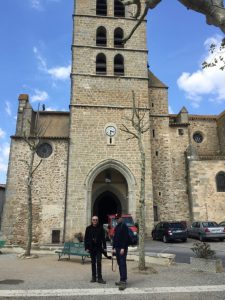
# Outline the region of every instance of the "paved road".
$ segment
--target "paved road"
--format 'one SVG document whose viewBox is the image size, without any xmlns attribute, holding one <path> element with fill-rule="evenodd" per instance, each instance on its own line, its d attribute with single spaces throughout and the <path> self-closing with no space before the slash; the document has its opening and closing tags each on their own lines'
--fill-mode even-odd
<svg viewBox="0 0 225 300">
<path fill-rule="evenodd" d="M 89 259 L 83 266 L 80 258 L 73 258 L 69 261 L 65 260 L 57 261 L 57 255 L 42 255 L 37 259 L 18 259 L 15 253 L 4 253 L 0 258 L 0 300 L 10 299 L 23 300 L 39 299 L 76 300 L 74 299 L 87 300 L 137 300 L 141 299 L 146 300 L 225 300 L 225 273 L 199 273 L 192 270 L 189 264 L 180 263 L 169 266 L 149 265 L 147 271 L 140 273 L 137 268 L 137 262 L 128 261 L 128 287 L 124 292 L 120 292 L 115 286 L 114 282 L 118 279 L 118 267 L 116 272 L 112 272 L 110 260 L 103 260 L 103 277 L 108 283 L 104 286 L 97 283 L 90 283 L 90 269 L 91 267 Z M 145 247 L 151 252 L 160 252 L 179 251 L 186 256 L 192 245 L 193 241 L 189 241 L 185 244 L 181 243 L 177 243 L 165 244 L 161 242 L 148 240 Z M 213 243 L 213 248 L 223 251 L 225 243 Z"/>
<path fill-rule="evenodd" d="M 146 253 L 151 252 L 155 252 L 159 253 L 161 252 L 175 254 L 176 256 L 176 262 L 181 263 L 190 263 L 190 257 L 193 256 L 193 252 L 192 252 L 191 248 L 196 240 L 192 239 L 187 239 L 189 240 L 185 243 L 182 242 L 164 243 L 160 241 L 147 240 L 146 243 Z M 211 241 L 213 242 L 209 242 L 211 249 L 216 251 L 216 255 L 217 257 L 222 259 L 223 265 L 225 268 L 225 242 Z"/>
</svg>

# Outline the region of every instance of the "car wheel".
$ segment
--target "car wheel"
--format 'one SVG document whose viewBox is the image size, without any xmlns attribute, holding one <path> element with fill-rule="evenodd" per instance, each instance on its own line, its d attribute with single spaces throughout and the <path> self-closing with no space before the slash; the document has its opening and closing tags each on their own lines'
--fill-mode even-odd
<svg viewBox="0 0 225 300">
<path fill-rule="evenodd" d="M 182 239 L 182 242 L 187 242 L 187 238 L 183 238 L 185 239 Z"/>
<path fill-rule="evenodd" d="M 156 240 L 156 236 L 154 232 L 152 235 L 152 239 L 155 240 Z"/>
<path fill-rule="evenodd" d="M 163 239 L 164 244 L 165 243 L 168 243 L 168 239 L 164 234 Z"/>
<path fill-rule="evenodd" d="M 201 235 L 200 234 L 199 239 L 202 243 L 203 242 L 205 241 L 205 238 Z"/>
<path fill-rule="evenodd" d="M 224 241 L 224 238 L 222 238 L 218 239 L 222 242 Z"/>
</svg>

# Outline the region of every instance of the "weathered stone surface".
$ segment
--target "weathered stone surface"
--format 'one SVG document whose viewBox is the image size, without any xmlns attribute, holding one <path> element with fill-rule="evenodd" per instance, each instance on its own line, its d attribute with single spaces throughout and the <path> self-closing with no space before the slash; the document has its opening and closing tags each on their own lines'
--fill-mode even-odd
<svg viewBox="0 0 225 300">
<path fill-rule="evenodd" d="M 223 221 L 225 213 L 225 193 L 217 191 L 215 178 L 218 172 L 225 172 L 225 113 L 215 116 L 205 116 L 189 115 L 184 107 L 177 115 L 168 113 L 168 88 L 151 72 L 147 71 L 146 25 L 145 20 L 123 48 L 114 48 L 114 30 L 119 27 L 127 34 L 135 23 L 128 11 L 134 9 L 130 6 L 125 18 L 114 17 L 114 0 L 108 0 L 107 16 L 95 16 L 96 2 L 77 0 L 74 15 L 74 23 L 72 45 L 71 103 L 69 112 L 40 112 L 40 123 L 49 125 L 41 142 L 48 142 L 52 147 L 53 151 L 50 157 L 44 159 L 34 176 L 33 193 L 33 242 L 39 245 L 51 243 L 53 231 L 59 234 L 60 242 L 73 239 L 75 233 L 84 232 L 86 225 L 89 224 L 93 213 L 99 213 L 114 201 L 114 207 L 111 212 L 119 209 L 124 213 L 131 213 L 137 222 L 139 215 L 140 166 L 140 155 L 136 139 L 128 139 L 128 136 L 120 130 L 123 123 L 131 130 L 131 124 L 125 119 L 132 116 L 132 91 L 134 91 L 137 102 L 145 114 L 145 121 L 150 124 L 150 129 L 143 136 L 146 158 L 146 235 L 150 236 L 154 223 L 161 220 L 180 220 L 188 222 L 192 220 L 210 220 Z M 29 96 L 22 94 L 19 98 L 19 103 L 16 130 L 16 135 L 12 138 L 6 189 L 6 201 L 3 214 L 2 229 L 9 242 L 24 245 L 26 239 L 27 207 L 26 183 L 28 170 L 24 161 L 29 158 L 29 150 L 22 138 L 23 133 L 31 134 L 35 114 L 29 102 Z M 100 53 L 105 53 L 107 65 L 107 75 L 96 74 L 96 56 Z M 99 26 L 105 26 L 107 34 L 107 47 L 96 46 L 96 32 Z M 114 57 L 120 53 L 124 59 L 124 76 L 114 75 Z M 105 128 L 110 125 L 115 127 L 117 133 L 112 137 L 106 136 Z M 193 138 L 195 132 L 202 134 L 203 139 L 201 143 L 196 143 Z M 36 155 L 35 166 L 41 159 Z"/>
</svg>

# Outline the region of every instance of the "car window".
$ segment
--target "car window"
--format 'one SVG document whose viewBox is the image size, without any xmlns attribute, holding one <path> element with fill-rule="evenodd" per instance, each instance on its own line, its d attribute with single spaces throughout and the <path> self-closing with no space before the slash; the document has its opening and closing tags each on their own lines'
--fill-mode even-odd
<svg viewBox="0 0 225 300">
<path fill-rule="evenodd" d="M 209 227 L 218 227 L 218 224 L 215 222 L 202 222 L 202 225 L 204 228 Z"/>
<path fill-rule="evenodd" d="M 112 227 L 116 227 L 117 223 L 116 219 L 114 218 L 112 218 Z"/>
<path fill-rule="evenodd" d="M 178 229 L 184 229 L 184 225 L 181 223 L 177 223 L 179 222 L 175 223 L 169 223 L 169 228 Z"/>
<path fill-rule="evenodd" d="M 164 223 L 163 226 L 163 228 L 168 228 L 169 226 L 169 224 L 168 223 Z"/>
<path fill-rule="evenodd" d="M 158 223 L 155 228 L 158 229 L 159 229 L 161 225 L 162 224 Z"/>
<path fill-rule="evenodd" d="M 134 222 L 132 218 L 133 217 L 123 217 L 123 222 L 129 227 L 134 226 Z"/>
</svg>

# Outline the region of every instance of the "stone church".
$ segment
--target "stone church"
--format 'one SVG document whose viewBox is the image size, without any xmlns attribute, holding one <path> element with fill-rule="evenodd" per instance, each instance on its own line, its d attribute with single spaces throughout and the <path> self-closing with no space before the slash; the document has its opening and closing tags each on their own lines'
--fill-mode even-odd
<svg viewBox="0 0 225 300">
<path fill-rule="evenodd" d="M 146 159 L 145 207 L 146 221 L 146 234 L 150 237 L 152 228 L 159 220 L 180 220 L 189 222 L 193 220 L 209 220 L 222 221 L 225 217 L 225 111 L 218 115 L 192 115 L 183 107 L 177 115 L 168 113 L 168 87 L 157 78 L 147 66 L 146 29 L 146 20 L 142 23 L 129 41 L 123 46 L 122 39 L 134 27 L 135 21 L 131 15 L 135 8 L 131 6 L 125 8 L 118 0 L 96 0 L 90 1 L 76 0 L 74 5 L 73 24 L 71 85 L 71 98 L 68 112 L 54 111 L 39 111 L 39 123 L 47 129 L 41 137 L 35 157 L 34 166 L 42 162 L 35 172 L 32 191 L 33 201 L 33 240 L 40 244 L 57 243 L 72 239 L 75 233 L 84 231 L 93 214 L 99 215 L 100 223 L 107 223 L 107 215 L 119 211 L 132 214 L 138 222 L 139 193 L 140 189 L 140 156 L 137 139 L 128 139 L 128 134 L 120 130 L 123 124 L 132 131 L 132 127 L 127 118 L 132 116 L 132 90 L 141 111 L 146 111 L 145 117 L 151 129 L 142 135 Z M 27 184 L 28 168 L 25 162 L 30 160 L 30 150 L 23 138 L 24 133 L 32 137 L 37 111 L 33 110 L 27 94 L 21 94 L 19 98 L 16 131 L 12 137 L 6 188 L 6 200 L 3 211 L 2 230 L 10 243 L 24 243 L 26 234 L 27 212 Z"/>
</svg>

